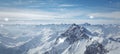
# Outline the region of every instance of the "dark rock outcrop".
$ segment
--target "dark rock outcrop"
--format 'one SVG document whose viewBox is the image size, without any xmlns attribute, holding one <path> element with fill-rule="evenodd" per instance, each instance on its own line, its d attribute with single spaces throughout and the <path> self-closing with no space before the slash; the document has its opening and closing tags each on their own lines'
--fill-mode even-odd
<svg viewBox="0 0 120 54">
<path fill-rule="evenodd" d="M 86 47 L 86 52 L 85 50 L 84 54 L 106 54 L 108 52 L 104 47 L 103 45 L 97 42 L 95 42 L 90 45 Z"/>
</svg>

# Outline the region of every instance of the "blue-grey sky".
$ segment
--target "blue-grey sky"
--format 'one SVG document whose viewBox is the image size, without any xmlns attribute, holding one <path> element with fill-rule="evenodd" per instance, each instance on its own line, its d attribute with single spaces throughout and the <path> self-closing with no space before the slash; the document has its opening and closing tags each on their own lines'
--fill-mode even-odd
<svg viewBox="0 0 120 54">
<path fill-rule="evenodd" d="M 58 24 L 56 23 L 84 23 L 86 22 L 95 24 L 98 23 L 104 24 L 115 23 L 119 24 L 120 18 L 120 0 L 0 0 L 0 23 L 3 24 L 5 23 L 10 24 L 18 23 L 22 24 L 26 23 L 27 24 L 41 24 L 54 23 Z"/>
</svg>

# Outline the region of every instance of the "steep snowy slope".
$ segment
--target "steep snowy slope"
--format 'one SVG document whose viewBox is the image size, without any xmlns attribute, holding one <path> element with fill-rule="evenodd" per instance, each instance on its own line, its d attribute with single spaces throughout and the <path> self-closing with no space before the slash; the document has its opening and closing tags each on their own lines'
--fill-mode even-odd
<svg viewBox="0 0 120 54">
<path fill-rule="evenodd" d="M 119 54 L 119 51 L 118 50 L 120 49 L 119 47 L 120 47 L 119 45 L 119 41 L 120 39 L 119 38 L 114 39 L 114 38 L 110 38 L 110 37 L 109 38 L 105 36 L 94 36 L 94 33 L 92 33 L 89 31 L 84 27 L 83 26 L 79 26 L 80 25 L 73 24 L 69 27 L 69 29 L 60 35 L 59 37 L 56 39 L 55 44 L 48 50 L 44 54 L 111 54 L 112 53 L 113 54 L 114 51 L 115 53 Z M 118 48 L 115 49 L 114 48 L 110 48 L 110 47 L 113 47 L 114 46 L 114 47 L 118 47 Z M 110 49 L 114 49 L 114 50 L 110 50 Z M 114 40 L 115 42 L 113 42 Z M 113 42 L 112 44 L 111 42 Z M 117 43 L 118 45 L 116 45 Z M 110 48 L 109 50 L 108 48 Z M 118 42 L 116 43 L 116 42 Z M 107 30 L 108 30 L 108 29 Z M 115 31 L 115 30 L 114 30 Z M 106 35 L 106 34 L 105 35 Z M 109 47 L 108 46 L 109 46 Z M 108 48 L 107 48 L 108 47 Z"/>
<path fill-rule="evenodd" d="M 88 41 L 90 36 L 88 35 L 91 35 L 91 31 L 90 33 L 88 30 L 81 26 L 74 24 L 72 24 L 67 31 L 63 33 L 56 39 L 55 43 L 51 48 L 51 49 L 44 53 L 47 54 L 69 54 L 80 53 L 84 53 L 85 47 L 87 45 L 87 41 Z"/>
</svg>

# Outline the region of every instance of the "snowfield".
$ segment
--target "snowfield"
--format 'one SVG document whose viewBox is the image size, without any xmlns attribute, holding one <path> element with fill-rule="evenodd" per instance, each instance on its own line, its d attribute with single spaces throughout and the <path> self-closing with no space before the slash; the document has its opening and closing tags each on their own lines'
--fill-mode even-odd
<svg viewBox="0 0 120 54">
<path fill-rule="evenodd" d="M 5 24 L 7 25 L 1 25 L 0 30 L 0 54 L 120 54 L 120 25 L 116 24 L 103 25 L 97 24 L 99 25 L 83 24 L 77 24 L 79 25 L 73 24 L 57 24 L 39 25 L 18 25 L 20 24 L 14 25 L 9 25 Z"/>
</svg>

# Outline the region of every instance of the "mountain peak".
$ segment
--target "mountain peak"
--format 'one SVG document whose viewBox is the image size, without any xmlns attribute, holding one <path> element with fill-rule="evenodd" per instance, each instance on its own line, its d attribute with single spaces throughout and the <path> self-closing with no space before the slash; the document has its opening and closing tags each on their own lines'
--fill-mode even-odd
<svg viewBox="0 0 120 54">
<path fill-rule="evenodd" d="M 71 25 L 73 26 L 78 26 L 78 25 L 74 23 L 74 24 Z"/>
<path fill-rule="evenodd" d="M 72 24 L 68 29 L 66 32 L 70 32 L 68 31 L 72 32 L 70 31 L 75 31 L 83 28 L 81 27 L 83 26 L 75 25 L 77 24 Z"/>
<path fill-rule="evenodd" d="M 69 27 L 79 27 L 79 25 L 75 24 L 73 24 Z"/>
<path fill-rule="evenodd" d="M 72 24 L 68 29 L 66 32 L 62 33 L 60 37 L 57 39 L 62 38 L 64 38 L 65 37 L 67 42 L 69 42 L 71 44 L 78 40 L 90 38 L 88 37 L 90 36 L 86 35 L 90 33 L 87 29 L 82 26 L 76 25 L 77 24 Z"/>
<path fill-rule="evenodd" d="M 92 33 L 85 28 L 85 27 L 74 24 L 72 24 L 67 30 L 65 33 L 77 33 L 75 34 L 80 33 L 85 33 L 90 34 Z"/>
</svg>

